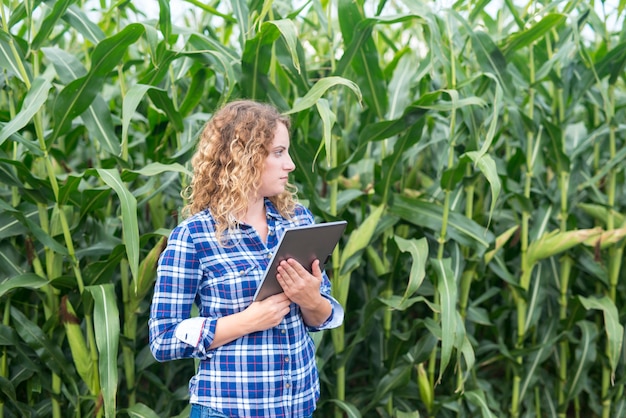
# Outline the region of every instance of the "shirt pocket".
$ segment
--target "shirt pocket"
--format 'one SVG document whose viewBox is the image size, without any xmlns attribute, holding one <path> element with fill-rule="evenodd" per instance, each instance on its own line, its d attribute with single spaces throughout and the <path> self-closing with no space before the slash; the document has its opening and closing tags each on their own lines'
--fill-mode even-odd
<svg viewBox="0 0 626 418">
<path fill-rule="evenodd" d="M 246 260 L 226 265 L 216 266 L 204 282 L 200 290 L 200 294 L 204 306 L 210 307 L 210 310 L 216 313 L 227 314 L 238 312 L 246 308 L 251 302 L 261 277 L 262 272 L 258 265 L 252 261 Z"/>
</svg>

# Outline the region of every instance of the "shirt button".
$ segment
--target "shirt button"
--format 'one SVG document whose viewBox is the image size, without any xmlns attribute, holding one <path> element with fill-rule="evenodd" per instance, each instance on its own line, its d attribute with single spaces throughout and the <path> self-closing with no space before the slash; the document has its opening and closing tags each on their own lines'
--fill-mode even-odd
<svg viewBox="0 0 626 418">
<path fill-rule="evenodd" d="M 285 334 L 286 332 L 286 330 L 285 329 L 281 329 L 281 334 Z"/>
<path fill-rule="evenodd" d="M 288 383 L 286 383 L 285 386 L 287 389 L 290 388 L 291 385 Z"/>
<path fill-rule="evenodd" d="M 285 362 L 288 363 L 289 361 L 289 357 L 285 357 Z"/>
</svg>

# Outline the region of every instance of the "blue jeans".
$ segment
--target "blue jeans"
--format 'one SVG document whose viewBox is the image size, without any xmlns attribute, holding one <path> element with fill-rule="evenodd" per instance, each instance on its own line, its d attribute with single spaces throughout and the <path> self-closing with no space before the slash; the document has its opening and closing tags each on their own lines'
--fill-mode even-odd
<svg viewBox="0 0 626 418">
<path fill-rule="evenodd" d="M 228 418 L 228 416 L 220 412 L 208 407 L 195 404 L 191 404 L 190 418 Z"/>
<path fill-rule="evenodd" d="M 204 406 L 196 404 L 192 404 L 191 407 L 190 418 L 228 418 L 228 416 L 214 409 Z"/>
</svg>

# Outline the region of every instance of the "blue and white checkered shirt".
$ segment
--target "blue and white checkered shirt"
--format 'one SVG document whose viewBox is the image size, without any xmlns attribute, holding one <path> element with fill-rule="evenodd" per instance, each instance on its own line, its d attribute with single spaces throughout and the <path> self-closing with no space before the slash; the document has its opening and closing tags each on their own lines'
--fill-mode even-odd
<svg viewBox="0 0 626 418">
<path fill-rule="evenodd" d="M 203 211 L 189 218 L 172 230 L 166 248 L 160 258 L 149 323 L 150 346 L 153 354 L 158 361 L 186 358 L 200 358 L 199 368 L 189 384 L 190 402 L 214 408 L 231 417 L 308 417 L 312 415 L 320 391 L 314 344 L 307 332 L 338 327 L 343 320 L 344 312 L 340 304 L 330 296 L 331 285 L 326 273 L 319 292 L 329 300 L 333 309 L 330 317 L 319 329 L 305 326 L 298 305 L 292 304 L 290 312 L 279 325 L 269 330 L 252 333 L 215 349 L 207 350 L 213 341 L 217 319 L 244 310 L 251 302 L 257 287 L 285 228 L 315 222 L 312 214 L 303 206 L 297 205 L 294 218 L 288 220 L 282 217 L 270 201 L 265 200 L 269 233 L 265 244 L 252 226 L 242 225 L 233 237 L 233 246 L 220 246 L 215 235 L 215 223 L 209 211 Z M 199 317 L 190 319 L 194 302 L 199 306 Z"/>
</svg>

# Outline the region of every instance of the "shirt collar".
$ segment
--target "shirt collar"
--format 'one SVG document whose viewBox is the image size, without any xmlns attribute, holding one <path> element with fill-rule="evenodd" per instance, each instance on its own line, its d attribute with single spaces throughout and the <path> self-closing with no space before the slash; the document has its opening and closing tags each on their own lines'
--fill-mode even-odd
<svg viewBox="0 0 626 418">
<path fill-rule="evenodd" d="M 264 198 L 264 202 L 266 210 L 266 214 L 271 217 L 275 218 L 279 218 L 281 216 L 280 214 L 274 205 L 270 200 L 269 198 Z"/>
</svg>

